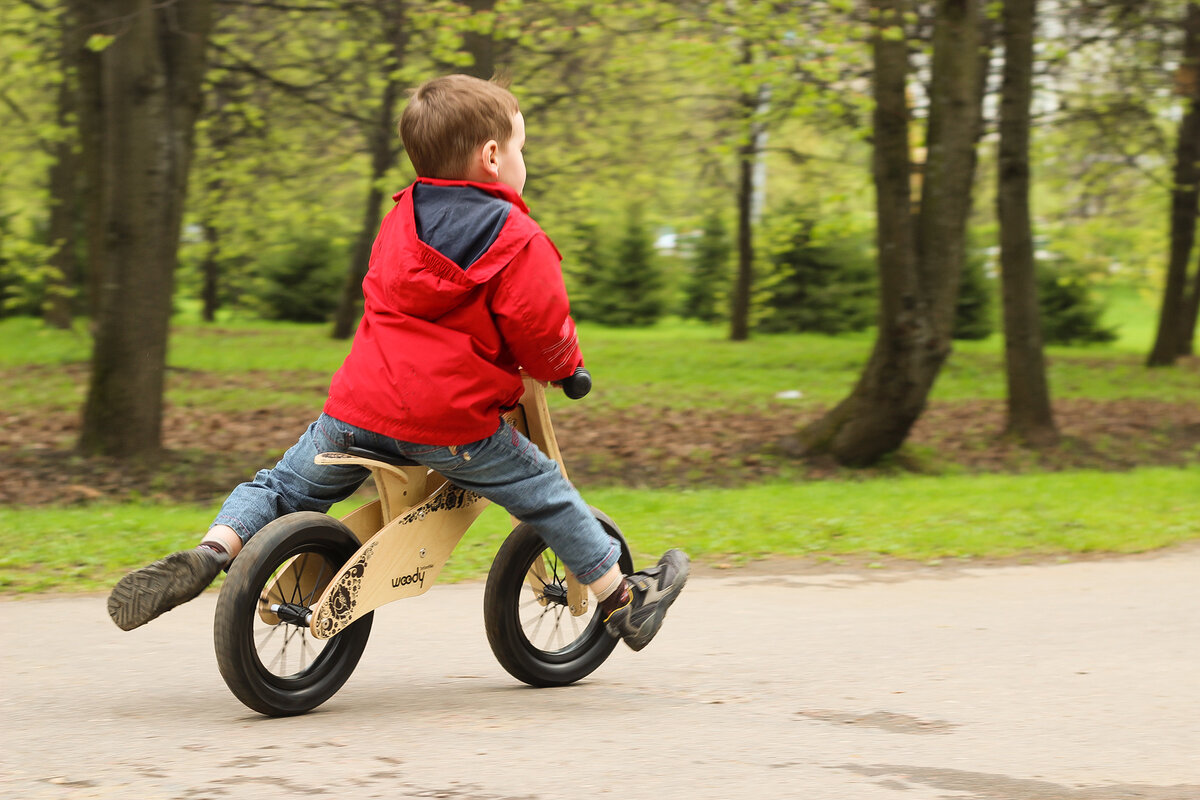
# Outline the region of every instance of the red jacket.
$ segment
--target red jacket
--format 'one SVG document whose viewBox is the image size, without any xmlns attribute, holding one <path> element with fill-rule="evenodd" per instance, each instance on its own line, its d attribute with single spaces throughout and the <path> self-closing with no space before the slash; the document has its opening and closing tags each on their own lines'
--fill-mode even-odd
<svg viewBox="0 0 1200 800">
<path fill-rule="evenodd" d="M 337 419 L 400 440 L 424 444 L 459 445 L 485 438 L 497 431 L 500 413 L 516 404 L 522 393 L 519 366 L 543 382 L 570 376 L 582 360 L 555 246 L 532 218 L 518 194 L 505 184 L 420 179 L 393 198 L 397 204 L 382 222 L 363 285 L 365 310 L 346 360 L 333 377 L 325 411 Z"/>
</svg>

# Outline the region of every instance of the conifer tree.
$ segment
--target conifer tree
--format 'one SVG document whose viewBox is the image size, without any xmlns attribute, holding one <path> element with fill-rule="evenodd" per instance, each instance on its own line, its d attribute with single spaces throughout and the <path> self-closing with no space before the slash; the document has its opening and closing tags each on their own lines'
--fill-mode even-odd
<svg viewBox="0 0 1200 800">
<path fill-rule="evenodd" d="M 647 326 L 656 322 L 662 311 L 662 275 L 654 257 L 652 242 L 639 205 L 629 209 L 624 229 L 616 247 L 614 259 L 598 277 L 591 303 L 597 322 L 612 326 Z"/>
<path fill-rule="evenodd" d="M 692 262 L 692 268 L 686 285 L 683 312 L 683 316 L 711 323 L 720 322 L 728 317 L 727 299 L 723 289 L 729 284 L 732 249 L 725 223 L 720 214 L 714 211 L 708 216 Z"/>
<path fill-rule="evenodd" d="M 877 285 L 867 243 L 848 233 L 836 234 L 818 231 L 816 222 L 795 206 L 788 206 L 782 213 L 787 233 L 781 247 L 771 255 L 772 270 L 776 276 L 766 295 L 768 314 L 758 324 L 758 329 L 769 332 L 818 332 L 832 335 L 865 329 L 875 321 Z"/>
</svg>

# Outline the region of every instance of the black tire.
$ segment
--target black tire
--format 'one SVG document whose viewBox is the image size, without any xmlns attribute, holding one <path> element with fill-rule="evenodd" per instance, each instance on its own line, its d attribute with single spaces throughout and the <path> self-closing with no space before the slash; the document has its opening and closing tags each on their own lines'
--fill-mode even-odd
<svg viewBox="0 0 1200 800">
<path fill-rule="evenodd" d="M 232 693 L 250 709 L 272 717 L 303 714 L 329 699 L 348 680 L 365 648 L 374 614 L 368 614 L 329 640 L 316 640 L 305 625 L 282 622 L 271 626 L 259 616 L 259 602 L 276 575 L 290 559 L 322 559 L 317 568 L 337 572 L 359 548 L 356 538 L 340 521 L 316 512 L 298 512 L 282 517 L 261 529 L 235 558 L 217 601 L 214 637 L 219 670 Z M 291 602 L 311 608 L 320 597 L 298 597 L 294 579 L 291 586 L 280 586 Z M 288 664 L 290 656 L 298 660 L 298 669 Z"/>
<path fill-rule="evenodd" d="M 485 629 L 492 651 L 503 668 L 517 679 L 535 687 L 564 686 L 580 680 L 602 665 L 618 642 L 605 631 L 593 598 L 589 598 L 589 611 L 577 618 L 567 609 L 564 566 L 530 525 L 520 524 L 510 534 L 497 553 L 487 579 L 484 602 Z M 619 563 L 624 574 L 633 572 L 631 554 L 620 531 L 606 515 L 593 509 L 595 515 L 607 532 L 621 543 L 622 553 Z M 547 587 L 539 599 L 525 578 L 539 558 L 543 561 L 547 578 Z"/>
</svg>

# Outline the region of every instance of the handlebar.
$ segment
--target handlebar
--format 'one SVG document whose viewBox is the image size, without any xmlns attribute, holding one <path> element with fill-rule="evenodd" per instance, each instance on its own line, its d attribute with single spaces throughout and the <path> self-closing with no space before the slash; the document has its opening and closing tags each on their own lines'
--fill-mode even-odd
<svg viewBox="0 0 1200 800">
<path fill-rule="evenodd" d="M 585 367 L 578 367 L 572 375 L 558 382 L 564 393 L 569 398 L 575 400 L 579 399 L 587 395 L 590 391 L 592 387 L 592 380 L 590 372 Z"/>
</svg>

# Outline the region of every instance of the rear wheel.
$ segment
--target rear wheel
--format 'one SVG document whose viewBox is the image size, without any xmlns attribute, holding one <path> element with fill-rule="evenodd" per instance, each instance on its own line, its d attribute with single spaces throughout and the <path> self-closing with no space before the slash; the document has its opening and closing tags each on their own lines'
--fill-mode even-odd
<svg viewBox="0 0 1200 800">
<path fill-rule="evenodd" d="M 542 687 L 567 685 L 586 677 L 605 661 L 618 642 L 605 631 L 594 599 L 589 598 L 588 610 L 578 617 L 570 611 L 567 598 L 566 568 L 530 525 L 520 524 L 513 530 L 496 555 L 485 588 L 485 626 L 490 645 L 499 663 L 515 678 L 533 686 Z M 622 543 L 620 567 L 624 574 L 632 573 L 632 559 L 620 531 L 604 514 L 595 512 L 606 532 Z"/>
<path fill-rule="evenodd" d="M 329 699 L 349 678 L 366 646 L 373 615 L 368 614 L 328 641 L 314 638 L 306 620 L 327 584 L 359 548 L 359 542 L 344 524 L 326 515 L 313 512 L 296 512 L 272 522 L 253 537 L 234 560 L 217 602 L 214 637 L 219 670 L 233 694 L 252 710 L 274 717 L 305 713 Z"/>
</svg>

